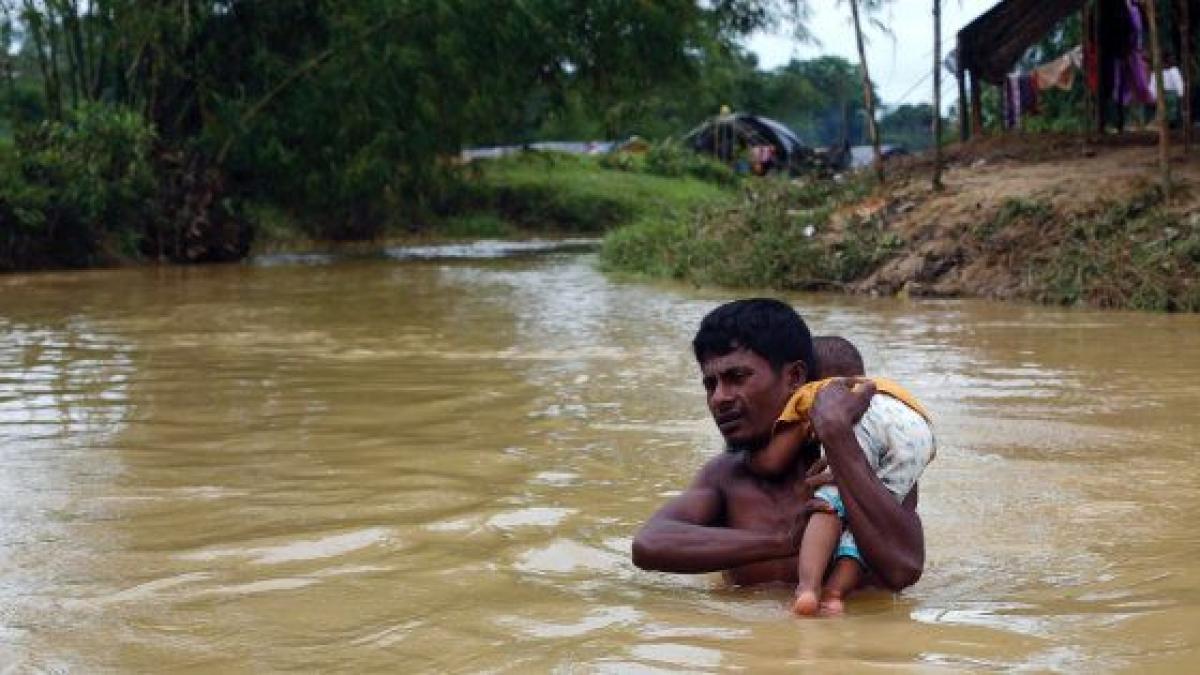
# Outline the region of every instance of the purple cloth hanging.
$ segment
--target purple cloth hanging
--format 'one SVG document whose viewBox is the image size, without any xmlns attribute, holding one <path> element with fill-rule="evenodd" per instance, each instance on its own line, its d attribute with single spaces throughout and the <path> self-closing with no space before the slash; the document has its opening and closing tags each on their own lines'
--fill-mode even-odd
<svg viewBox="0 0 1200 675">
<path fill-rule="evenodd" d="M 1142 104 L 1150 104 L 1155 102 L 1155 96 L 1149 85 L 1150 71 L 1143 52 L 1144 39 L 1143 32 L 1145 26 L 1141 10 L 1133 0 L 1126 0 L 1129 13 L 1131 36 L 1129 53 L 1117 61 L 1114 76 L 1115 81 L 1114 92 L 1114 100 L 1118 103 L 1126 106 L 1136 101 Z"/>
</svg>

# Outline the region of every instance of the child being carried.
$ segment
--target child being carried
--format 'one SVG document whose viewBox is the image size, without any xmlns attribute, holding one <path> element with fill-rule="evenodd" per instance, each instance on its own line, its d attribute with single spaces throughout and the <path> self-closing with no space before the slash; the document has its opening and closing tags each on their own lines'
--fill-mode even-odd
<svg viewBox="0 0 1200 675">
<path fill-rule="evenodd" d="M 882 483 L 898 501 L 903 501 L 916 484 L 923 470 L 936 454 L 936 446 L 928 413 L 916 399 L 897 383 L 881 378 L 873 378 L 877 393 L 854 429 L 856 438 L 870 465 Z M 858 586 L 866 568 L 846 521 L 847 513 L 836 485 L 827 485 L 818 489 L 814 496 L 824 509 L 812 513 L 803 532 L 798 559 L 798 585 L 792 611 L 801 615 L 835 615 L 843 613 L 843 599 Z M 842 337 L 814 337 L 815 376 L 792 396 L 776 424 L 772 440 L 754 461 L 757 468 L 770 472 L 787 464 L 800 445 L 817 442 L 808 414 L 817 393 L 834 378 L 865 378 L 862 356 L 851 343 Z"/>
</svg>

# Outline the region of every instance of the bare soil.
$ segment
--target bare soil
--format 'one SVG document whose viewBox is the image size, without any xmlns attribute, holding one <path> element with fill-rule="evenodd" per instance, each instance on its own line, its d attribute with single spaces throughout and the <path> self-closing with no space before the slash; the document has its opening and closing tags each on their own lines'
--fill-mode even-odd
<svg viewBox="0 0 1200 675">
<path fill-rule="evenodd" d="M 1080 218 L 1089 218 L 1153 191 L 1160 182 L 1157 135 L 1143 133 L 1104 137 L 1011 135 L 971 142 L 946 148 L 945 191 L 934 193 L 931 188 L 932 156 L 924 155 L 889 164 L 889 183 L 869 198 L 838 213 L 833 224 L 848 217 L 869 218 L 877 216 L 902 243 L 896 254 L 865 278 L 851 284 L 851 290 L 864 293 L 1007 298 L 1033 297 L 1037 290 L 1031 286 L 1031 269 L 1050 260 L 1044 254 L 1070 231 L 1064 224 Z M 1200 147 L 1185 158 L 1181 142 L 1177 139 L 1171 154 L 1172 196 L 1165 209 L 1189 219 L 1200 219 Z M 1022 205 L 1031 205 L 1036 217 L 1030 217 Z"/>
</svg>

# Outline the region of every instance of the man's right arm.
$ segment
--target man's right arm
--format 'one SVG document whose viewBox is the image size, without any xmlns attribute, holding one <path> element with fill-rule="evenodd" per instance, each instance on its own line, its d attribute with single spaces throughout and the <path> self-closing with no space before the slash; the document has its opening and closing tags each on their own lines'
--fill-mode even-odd
<svg viewBox="0 0 1200 675">
<path fill-rule="evenodd" d="M 791 556 L 797 551 L 791 534 L 765 533 L 717 526 L 722 517 L 724 505 L 718 479 L 726 465 L 727 458 L 719 457 L 710 461 L 699 473 L 691 486 L 659 509 L 635 536 L 632 547 L 632 557 L 635 565 L 642 569 L 684 574 L 722 571 L 757 562 Z"/>
</svg>

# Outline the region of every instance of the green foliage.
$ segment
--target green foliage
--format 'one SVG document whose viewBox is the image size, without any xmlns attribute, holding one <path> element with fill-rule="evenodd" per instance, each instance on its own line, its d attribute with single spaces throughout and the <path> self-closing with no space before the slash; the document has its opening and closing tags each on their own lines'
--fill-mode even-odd
<svg viewBox="0 0 1200 675">
<path fill-rule="evenodd" d="M 461 227 L 457 222 L 482 218 L 484 223 L 498 219 L 507 225 L 524 230 L 589 233 L 599 233 L 644 217 L 660 218 L 689 212 L 704 205 L 729 201 L 733 195 L 713 184 L 688 177 L 671 178 L 649 174 L 643 170 L 627 170 L 604 168 L 604 160 L 551 153 L 526 155 L 481 163 L 479 175 L 446 193 L 436 209 L 448 221 L 438 229 Z"/>
<path fill-rule="evenodd" d="M 437 234 L 448 238 L 457 239 L 498 238 L 513 235 L 513 227 L 501 217 L 492 213 L 473 213 L 446 219 L 437 229 Z"/>
<path fill-rule="evenodd" d="M 602 263 L 611 270 L 734 286 L 813 289 L 839 286 L 867 274 L 893 253 L 902 242 L 887 231 L 879 220 L 845 219 L 840 228 L 832 228 L 831 217 L 837 207 L 863 197 L 867 183 L 856 181 L 843 185 L 823 182 L 797 186 L 785 180 L 748 181 L 738 203 L 716 205 L 669 220 L 642 220 L 614 232 L 605 239 L 601 254 Z"/>
<path fill-rule="evenodd" d="M 0 241 L 0 270 L 29 266 L 85 266 L 137 255 L 148 223 L 154 214 L 156 184 L 150 156 L 154 135 L 141 116 L 131 110 L 86 104 L 73 111 L 65 122 L 46 121 L 19 134 L 12 149 L 6 153 L 0 166 L 0 220 L 4 224 Z"/>
<path fill-rule="evenodd" d="M 775 0 L 748 0 L 579 3 L 572 0 L 530 0 L 516 4 L 483 0 L 298 0 L 147 3 L 127 0 L 82 3 L 56 1 L 1 4 L 0 40 L 19 65 L 6 71 L 21 74 L 0 92 L 10 118 L 67 120 L 78 106 L 99 102 L 138 112 L 174 161 L 162 165 L 171 200 L 188 203 L 236 201 L 274 205 L 302 215 L 313 235 L 332 238 L 370 238 L 396 222 L 420 222 L 458 178 L 446 160 L 464 145 L 523 140 L 544 123 L 578 114 L 609 138 L 651 109 L 642 103 L 647 91 L 678 97 L 716 57 L 736 50 L 739 37 L 768 25 L 792 3 Z M 204 174 L 204 180 L 192 181 L 189 172 Z"/>
<path fill-rule="evenodd" d="M 905 104 L 889 111 L 880 118 L 881 134 L 888 144 L 902 146 L 911 151 L 918 151 L 932 147 L 933 108 L 930 104 L 911 105 Z M 943 120 L 943 128 L 949 128 L 950 124 L 948 120 Z"/>
<path fill-rule="evenodd" d="M 992 239 L 998 232 L 1019 222 L 1023 222 L 1035 228 L 1039 228 L 1047 223 L 1053 218 L 1054 214 L 1052 207 L 1043 201 L 1033 201 L 1016 198 L 1007 198 L 991 218 L 981 221 L 974 226 L 972 234 L 977 238 L 986 241 Z"/>
<path fill-rule="evenodd" d="M 670 177 L 690 176 L 724 186 L 736 184 L 738 178 L 735 172 L 725 164 L 709 156 L 698 154 L 671 139 L 652 145 L 645 155 L 644 170 L 651 174 Z"/>
<path fill-rule="evenodd" d="M 1200 218 L 1167 210 L 1163 205 L 1161 191 L 1154 187 L 1143 191 L 1127 201 L 1113 204 L 1094 216 L 1073 219 L 1067 225 L 1061 243 L 1051 252 L 1040 257 L 1029 270 L 1040 286 L 1036 298 L 1048 303 L 1162 311 L 1200 311 L 1200 290 L 1194 282 L 1200 274 Z"/>
</svg>

